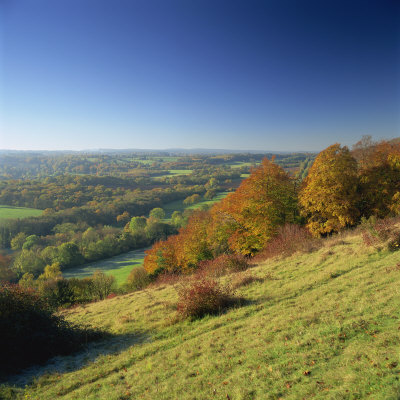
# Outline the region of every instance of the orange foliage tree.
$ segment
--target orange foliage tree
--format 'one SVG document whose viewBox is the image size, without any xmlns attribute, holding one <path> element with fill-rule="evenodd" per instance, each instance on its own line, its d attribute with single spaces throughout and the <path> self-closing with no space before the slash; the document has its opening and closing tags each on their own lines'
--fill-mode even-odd
<svg viewBox="0 0 400 400">
<path fill-rule="evenodd" d="M 328 234 L 332 232 L 338 231 L 344 227 L 354 225 L 358 220 L 360 214 L 358 208 L 358 196 L 357 192 L 358 188 L 357 163 L 346 146 L 342 147 L 338 144 L 334 144 L 323 151 L 318 155 L 309 171 L 309 173 L 305 180 L 299 194 L 299 201 L 302 208 L 302 214 L 308 218 L 307 227 L 313 235 Z"/>
<path fill-rule="evenodd" d="M 232 252 L 247 255 L 253 255 L 264 247 L 265 243 L 275 235 L 278 226 L 295 221 L 297 213 L 297 206 L 295 182 L 283 169 L 272 161 L 264 159 L 260 167 L 254 170 L 248 179 L 243 181 L 238 189 L 211 210 L 214 222 L 213 226 L 214 232 L 209 233 L 214 239 L 214 243 L 227 243 L 228 247 Z"/>
</svg>

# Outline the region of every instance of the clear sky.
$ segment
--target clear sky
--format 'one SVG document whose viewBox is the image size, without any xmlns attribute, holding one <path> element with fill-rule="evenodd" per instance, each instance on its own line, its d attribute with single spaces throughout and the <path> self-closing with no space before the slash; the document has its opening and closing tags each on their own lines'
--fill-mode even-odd
<svg viewBox="0 0 400 400">
<path fill-rule="evenodd" d="M 400 2 L 396 0 L 314 0 L 240 0 L 0 0 L 0 148 L 9 149 L 179 148 L 210 148 L 276 150 L 319 150 L 333 143 L 352 144 L 365 134 L 370 134 L 376 139 L 400 136 Z"/>
</svg>

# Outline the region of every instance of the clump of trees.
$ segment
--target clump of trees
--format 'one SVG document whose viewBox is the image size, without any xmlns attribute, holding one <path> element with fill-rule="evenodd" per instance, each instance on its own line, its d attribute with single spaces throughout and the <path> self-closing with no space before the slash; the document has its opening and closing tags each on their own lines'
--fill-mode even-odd
<svg viewBox="0 0 400 400">
<path fill-rule="evenodd" d="M 156 276 L 162 273 L 188 273 L 194 270 L 205 260 L 210 260 L 225 254 L 235 254 L 251 257 L 266 247 L 270 255 L 281 247 L 286 249 L 289 253 L 303 246 L 292 246 L 281 238 L 274 240 L 283 233 L 282 227 L 292 224 L 304 225 L 313 236 L 324 236 L 358 224 L 363 216 L 367 218 L 374 215 L 380 218 L 400 213 L 400 140 L 374 142 L 366 136 L 351 149 L 337 144 L 330 146 L 318 155 L 310 168 L 309 159 L 304 167 L 309 171 L 301 184 L 272 160 L 264 159 L 260 167 L 254 169 L 250 177 L 243 181 L 237 190 L 207 211 L 197 211 L 190 217 L 186 226 L 180 228 L 179 233 L 155 244 L 145 257 L 144 267 L 151 276 Z M 306 241 L 307 233 L 303 231 L 295 232 L 291 229 L 302 242 Z"/>
<path fill-rule="evenodd" d="M 190 217 L 186 226 L 180 229 L 179 234 L 171 236 L 166 240 L 157 242 L 147 254 L 143 265 L 149 274 L 157 275 L 161 273 L 188 272 L 196 268 L 201 261 L 208 260 L 228 252 L 251 256 L 261 249 L 264 245 L 274 234 L 278 226 L 288 222 L 294 222 L 298 216 L 295 184 L 295 180 L 279 166 L 272 161 L 264 159 L 261 166 L 253 172 L 251 176 L 243 182 L 237 190 L 215 205 L 208 211 L 197 211 Z"/>
<path fill-rule="evenodd" d="M 400 141 L 396 140 L 390 141 L 373 142 L 370 137 L 365 137 L 356 144 L 351 152 L 346 146 L 342 147 L 338 144 L 332 145 L 320 153 L 311 167 L 299 193 L 299 200 L 303 214 L 307 220 L 307 227 L 313 235 L 325 235 L 359 223 L 362 217 L 368 218 L 373 215 L 382 218 L 400 213 Z"/>
</svg>

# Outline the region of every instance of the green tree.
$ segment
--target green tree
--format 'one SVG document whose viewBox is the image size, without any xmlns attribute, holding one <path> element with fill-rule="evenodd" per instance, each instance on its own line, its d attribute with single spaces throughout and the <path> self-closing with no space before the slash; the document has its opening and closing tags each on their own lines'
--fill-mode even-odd
<svg viewBox="0 0 400 400">
<path fill-rule="evenodd" d="M 38 236 L 36 235 L 31 235 L 27 237 L 22 247 L 24 249 L 28 250 L 30 249 L 39 243 L 40 240 Z"/>
<path fill-rule="evenodd" d="M 94 272 L 92 279 L 93 281 L 93 293 L 95 297 L 101 300 L 104 299 L 115 290 L 115 278 L 112 276 L 108 276 L 100 270 Z"/>
<path fill-rule="evenodd" d="M 11 249 L 15 251 L 15 250 L 19 250 L 22 249 L 27 237 L 25 233 L 23 232 L 19 232 L 11 241 Z"/>
<path fill-rule="evenodd" d="M 57 260 L 62 267 L 68 267 L 78 265 L 83 263 L 84 259 L 80 252 L 78 247 L 75 243 L 71 242 L 66 242 L 68 243 L 64 243 L 58 247 L 58 253 Z"/>
<path fill-rule="evenodd" d="M 129 224 L 129 228 L 131 232 L 135 232 L 136 231 L 145 229 L 147 222 L 146 218 L 144 217 L 133 217 L 130 222 Z"/>
<path fill-rule="evenodd" d="M 157 207 L 157 208 L 152 209 L 149 214 L 149 217 L 153 219 L 160 220 L 165 218 L 165 211 L 161 208 Z"/>
</svg>

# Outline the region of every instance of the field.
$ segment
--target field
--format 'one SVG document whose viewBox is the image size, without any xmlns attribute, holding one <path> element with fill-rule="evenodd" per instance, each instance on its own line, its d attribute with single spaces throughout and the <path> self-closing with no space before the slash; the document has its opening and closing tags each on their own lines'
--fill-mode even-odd
<svg viewBox="0 0 400 400">
<path fill-rule="evenodd" d="M 68 320 L 100 327 L 114 334 L 113 338 L 89 347 L 85 353 L 55 359 L 45 367 L 32 368 L 9 382 L 15 385 L 14 398 L 50 400 L 55 399 L 183 399 L 351 399 L 398 399 L 400 394 L 399 324 L 400 320 L 400 252 L 378 251 L 363 244 L 361 236 L 351 233 L 343 236 L 326 239 L 322 248 L 310 253 L 298 254 L 286 259 L 272 259 L 253 267 L 251 273 L 260 280 L 238 289 L 237 294 L 246 300 L 242 305 L 218 316 L 210 316 L 190 322 L 176 320 L 177 287 L 165 285 L 64 311 Z M 241 275 L 233 274 L 222 279 L 236 281 Z M 24 389 L 24 385 L 35 376 L 36 380 Z"/>
<path fill-rule="evenodd" d="M 175 211 L 179 211 L 183 212 L 186 209 L 196 209 L 201 207 L 205 205 L 211 205 L 221 200 L 225 197 L 226 197 L 229 192 L 219 192 L 213 199 L 209 200 L 204 200 L 192 205 L 187 206 L 183 204 L 183 200 L 179 200 L 169 203 L 166 204 L 162 206 L 166 214 L 166 220 L 169 221 L 173 212 Z"/>
<path fill-rule="evenodd" d="M 230 164 L 226 164 L 228 165 L 232 168 L 236 168 L 247 167 L 253 167 L 257 165 L 257 163 L 245 162 L 240 162 L 238 161 Z"/>
<path fill-rule="evenodd" d="M 182 170 L 184 169 L 170 169 L 169 171 L 168 169 L 168 174 L 165 174 L 157 176 L 156 178 L 170 177 L 173 176 L 187 175 L 191 174 L 194 171 L 190 169 Z"/>
<path fill-rule="evenodd" d="M 144 251 L 147 249 L 141 249 L 132 251 L 107 259 L 76 267 L 72 267 L 62 272 L 65 278 L 71 278 L 73 277 L 82 278 L 90 276 L 97 270 L 101 270 L 108 275 L 112 275 L 116 278 L 116 282 L 119 286 L 124 283 L 132 269 L 137 266 L 142 265 L 145 254 Z"/>
<path fill-rule="evenodd" d="M 0 205 L 0 219 L 15 218 L 25 218 L 35 216 L 40 216 L 43 212 L 43 210 L 33 209 L 34 208 L 17 207 L 2 205 Z"/>
</svg>

